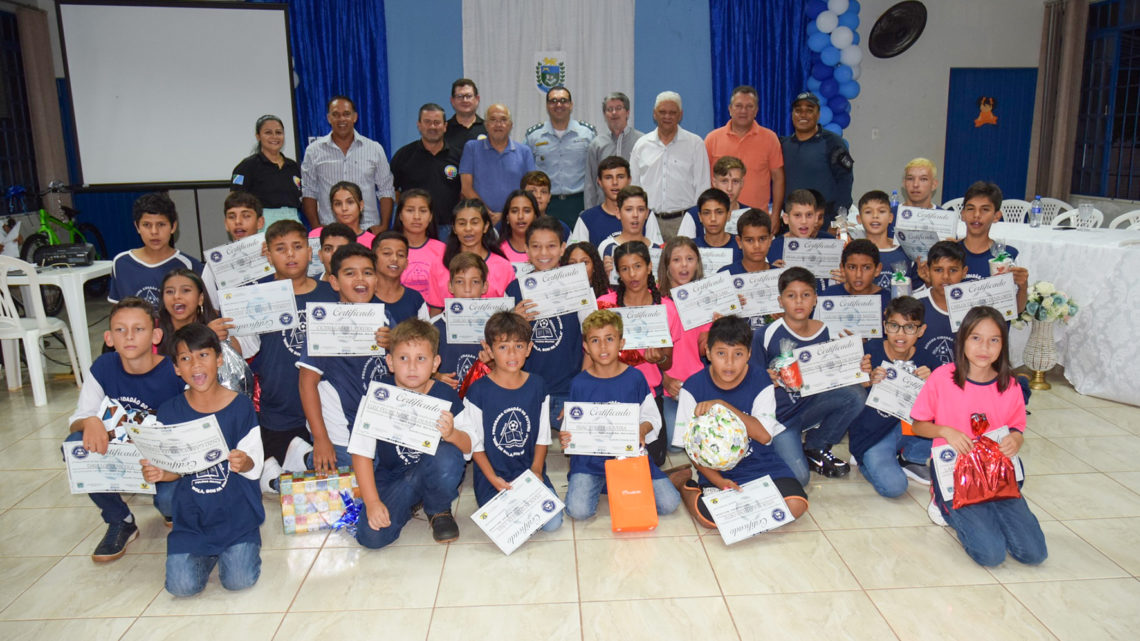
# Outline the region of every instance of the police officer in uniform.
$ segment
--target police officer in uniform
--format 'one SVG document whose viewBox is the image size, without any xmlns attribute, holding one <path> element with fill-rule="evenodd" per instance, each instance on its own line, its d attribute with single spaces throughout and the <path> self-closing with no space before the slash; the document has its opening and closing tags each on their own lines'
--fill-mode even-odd
<svg viewBox="0 0 1140 641">
<path fill-rule="evenodd" d="M 570 118 L 573 105 L 571 92 L 563 86 L 556 86 L 547 91 L 546 104 L 549 120 L 530 127 L 526 133 L 526 143 L 533 153 L 537 169 L 547 174 L 551 181 L 552 198 L 546 213 L 560 219 L 572 229 L 584 207 L 584 191 L 587 179 L 587 153 L 589 145 L 597 133 L 593 125 Z"/>
<path fill-rule="evenodd" d="M 824 230 L 830 228 L 839 207 L 850 208 L 852 204 L 853 160 L 846 143 L 842 137 L 819 126 L 820 103 L 814 93 L 805 90 L 794 98 L 792 108 L 793 134 L 781 138 L 787 194 L 799 189 L 815 189 L 822 194 L 826 203 Z"/>
</svg>

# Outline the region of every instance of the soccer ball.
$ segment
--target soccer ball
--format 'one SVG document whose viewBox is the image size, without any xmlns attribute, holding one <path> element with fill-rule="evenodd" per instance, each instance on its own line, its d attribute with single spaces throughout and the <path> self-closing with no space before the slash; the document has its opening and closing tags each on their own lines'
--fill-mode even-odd
<svg viewBox="0 0 1140 641">
<path fill-rule="evenodd" d="M 718 470 L 731 470 L 749 453 L 749 437 L 744 424 L 737 416 L 721 404 L 714 404 L 710 410 L 702 415 L 693 417 L 686 427 L 684 441 L 685 451 L 692 460 L 699 465 Z"/>
</svg>

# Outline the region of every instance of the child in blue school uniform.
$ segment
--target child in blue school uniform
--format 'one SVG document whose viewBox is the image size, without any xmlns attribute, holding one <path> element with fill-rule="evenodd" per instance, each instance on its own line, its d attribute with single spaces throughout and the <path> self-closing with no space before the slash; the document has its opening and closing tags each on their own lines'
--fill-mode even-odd
<svg viewBox="0 0 1140 641">
<path fill-rule="evenodd" d="M 104 334 L 104 342 L 115 350 L 99 356 L 86 373 L 75 412 L 69 418 L 70 433 L 64 447 L 80 447 L 91 452 L 106 454 L 111 437 L 101 417 L 101 406 L 105 398 L 117 402 L 126 412 L 126 422 L 137 423 L 155 413 L 162 404 L 181 393 L 184 386 L 170 360 L 153 350 L 162 340 L 162 330 L 157 328 L 154 308 L 146 301 L 137 297 L 127 297 L 112 306 L 109 316 L 109 329 Z M 137 538 L 139 530 L 134 515 L 118 493 L 93 493 L 88 496 L 99 509 L 108 529 L 91 556 L 93 561 L 106 562 L 120 558 L 125 552 L 127 544 Z M 174 487 L 166 483 L 159 483 L 153 501 L 169 527 L 172 514 L 170 502 Z"/>
<path fill-rule="evenodd" d="M 767 260 L 774 267 L 784 267 L 784 252 L 786 243 L 799 239 L 810 239 L 817 238 L 816 234 L 817 224 L 821 221 L 817 212 L 817 199 L 809 189 L 798 189 L 793 191 L 786 197 L 782 216 L 786 232 L 773 239 L 767 254 Z M 820 292 L 830 284 L 828 276 L 817 277 L 817 292 Z"/>
<path fill-rule="evenodd" d="M 966 227 L 966 237 L 957 243 L 965 254 L 965 264 L 967 268 L 964 280 L 975 280 L 990 277 L 991 273 L 989 261 L 995 257 L 995 243 L 989 236 L 992 225 L 1002 218 L 1001 208 L 1003 197 L 1001 189 L 993 182 L 979 181 L 972 184 L 964 194 L 960 216 Z M 1018 289 L 1018 309 L 1024 308 L 1027 297 L 1028 269 L 1015 265 L 1010 268 Z M 1020 252 L 1014 247 L 1006 244 L 1003 251 L 1015 262 Z"/>
<path fill-rule="evenodd" d="M 348 447 L 363 501 L 363 506 L 357 524 L 356 540 L 364 547 L 375 549 L 389 545 L 396 540 L 418 504 L 422 504 L 436 542 L 446 543 L 459 539 L 459 528 L 451 512 L 451 506 L 458 496 L 458 488 L 471 452 L 471 436 L 455 426 L 463 407 L 457 394 L 447 385 L 431 378 L 439 364 L 437 330 L 423 319 L 411 318 L 397 325 L 391 333 L 391 346 L 386 358 L 392 374 L 381 382 L 449 402 L 451 409 L 442 411 L 437 425 L 442 437 L 434 455 L 375 439 L 354 431 Z"/>
<path fill-rule="evenodd" d="M 482 347 L 478 344 L 451 343 L 448 338 L 446 314 L 441 312 L 431 322 L 440 334 L 438 351 L 442 361 L 434 377 L 458 391 L 470 368 L 479 358 Z M 487 280 L 488 270 L 486 262 L 476 254 L 468 252 L 461 252 L 452 258 L 449 267 L 449 274 L 448 290 L 453 298 L 481 298 L 486 294 L 488 286 Z"/>
<path fill-rule="evenodd" d="M 891 299 L 891 288 L 878 285 L 877 279 L 881 271 L 881 261 L 879 249 L 868 239 L 855 239 L 844 247 L 841 257 L 841 268 L 842 282 L 836 282 L 822 291 L 821 296 L 878 295 L 881 300 L 881 311 L 885 310 Z"/>
<path fill-rule="evenodd" d="M 168 196 L 158 192 L 145 194 L 136 200 L 132 208 L 133 224 L 143 243 L 142 247 L 120 253 L 113 260 L 108 302 L 114 303 L 130 296 L 142 298 L 158 309 L 162 302 L 161 281 L 168 271 L 177 268 L 188 268 L 201 275 L 204 266 L 200 261 L 174 248 L 173 237 L 178 228 L 178 215 L 174 204 Z"/>
<path fill-rule="evenodd" d="M 723 191 L 714 187 L 703 191 L 698 198 L 697 207 L 701 223 L 701 231 L 694 240 L 699 249 L 732 249 L 732 261 L 739 261 L 742 257 L 742 253 L 735 237 L 726 231 L 726 226 L 732 213 L 730 196 Z"/>
<path fill-rule="evenodd" d="M 498 312 L 490 318 L 485 327 L 485 348 L 490 352 L 493 363 L 492 371 L 471 385 L 463 401 L 463 411 L 459 418 L 460 428 L 472 436 L 472 458 L 475 463 L 473 483 L 476 500 L 481 507 L 500 491 L 510 488 L 510 482 L 529 469 L 554 492 L 554 487 L 546 474 L 545 461 L 551 440 L 549 414 L 549 397 L 542 377 L 522 370 L 532 347 L 529 324 L 520 316 L 512 312 Z M 541 528 L 546 531 L 555 531 L 562 525 L 562 515 L 560 511 Z"/>
<path fill-rule="evenodd" d="M 772 228 L 772 219 L 766 211 L 758 209 L 749 209 L 740 216 L 737 225 L 736 242 L 741 251 L 739 259 L 723 267 L 718 271 L 736 275 L 770 270 L 773 266 L 767 260 L 768 251 L 773 241 Z M 765 314 L 748 318 L 753 331 L 761 331 L 769 319 Z"/>
<path fill-rule="evenodd" d="M 251 193 L 242 191 L 233 191 L 228 194 L 223 204 L 225 230 L 231 241 L 237 241 L 260 232 L 265 224 L 262 205 L 258 198 Z M 218 283 L 214 274 L 212 264 L 207 261 L 202 270 L 201 275 L 206 293 L 215 309 L 219 309 Z M 272 280 L 271 276 L 259 282 Z"/>
<path fill-rule="evenodd" d="M 657 438 L 663 425 L 653 393 L 642 372 L 619 361 L 619 354 L 624 344 L 622 317 L 612 310 L 599 310 L 590 314 L 582 323 L 583 344 L 591 359 L 590 366 L 575 376 L 571 384 L 567 401 L 603 403 L 632 403 L 640 406 L 640 441 L 643 446 Z M 588 519 L 595 514 L 599 497 L 606 484 L 605 463 L 610 457 L 583 455 L 570 456 L 568 487 L 565 503 L 567 515 L 576 520 Z M 675 482 L 650 459 L 649 464 L 657 512 L 662 515 L 674 512 L 680 504 L 680 496 Z M 564 429 L 559 436 L 564 452 L 572 440 L 572 434 Z M 687 468 L 672 473 L 689 476 Z"/>
<path fill-rule="evenodd" d="M 417 317 L 426 321 L 430 320 L 429 308 L 422 295 L 414 289 L 403 285 L 401 279 L 409 263 L 409 243 L 402 233 L 395 231 L 386 231 L 376 236 L 372 243 L 372 250 L 376 257 L 376 271 L 377 277 L 375 293 L 376 302 L 385 304 L 396 325 L 408 318 Z"/>
<path fill-rule="evenodd" d="M 211 468 L 193 474 L 181 475 L 161 469 L 142 459 L 143 476 L 148 482 L 174 482 L 173 505 L 173 527 L 167 538 L 166 589 L 175 596 L 189 596 L 202 592 L 213 569 L 217 565 L 222 586 L 228 590 L 239 590 L 254 586 L 260 575 L 260 528 L 265 516 L 258 484 L 263 456 L 260 432 L 252 402 L 245 396 L 225 388 L 218 382 L 218 371 L 224 361 L 219 340 L 214 332 L 201 323 L 192 323 L 175 332 L 176 370 L 187 386 L 186 392 L 169 400 L 158 409 L 158 421 L 163 424 L 175 424 L 215 416 L 229 450 L 228 455 Z"/>
<path fill-rule="evenodd" d="M 677 425 L 673 432 L 673 446 L 684 447 L 685 428 L 693 417 L 705 414 L 716 404 L 720 404 L 734 414 L 745 426 L 750 439 L 748 453 L 730 470 L 720 471 L 698 465 L 699 481 L 686 480 L 681 490 L 685 505 L 695 519 L 707 528 L 717 528 L 714 519 L 700 498 L 704 488 L 739 489 L 740 485 L 768 475 L 784 497 L 793 516 L 797 518 L 808 510 L 806 491 L 771 445 L 773 435 L 783 428 L 777 420 L 774 387 L 766 371 L 750 365 L 752 330 L 747 321 L 735 316 L 725 316 L 713 322 L 708 334 L 708 367 L 690 377 L 684 382 L 678 402 Z"/>
<path fill-rule="evenodd" d="M 932 246 L 928 253 L 927 259 L 919 268 L 921 278 L 929 284 L 926 289 L 916 293 L 916 297 L 923 301 L 926 328 L 918 344 L 921 349 L 935 357 L 940 364 L 947 364 L 953 362 L 955 334 L 951 327 L 944 287 L 960 283 L 966 277 L 968 270 L 964 251 L 959 244 L 952 241 L 939 241 Z"/>
<path fill-rule="evenodd" d="M 890 206 L 890 197 L 882 190 L 873 190 L 864 194 L 858 201 L 858 219 L 863 228 L 865 238 L 874 244 L 880 253 L 880 272 L 875 279 L 876 285 L 889 290 L 896 265 L 901 264 L 905 273 L 911 278 L 913 288 L 919 285 L 913 263 L 899 245 L 890 237 L 894 215 Z"/>
</svg>

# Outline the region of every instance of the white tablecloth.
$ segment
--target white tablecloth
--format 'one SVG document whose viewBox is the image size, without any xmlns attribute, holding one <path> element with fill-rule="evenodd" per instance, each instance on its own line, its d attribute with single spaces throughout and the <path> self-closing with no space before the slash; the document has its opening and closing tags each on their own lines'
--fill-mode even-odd
<svg viewBox="0 0 1140 641">
<path fill-rule="evenodd" d="M 1065 366 L 1065 376 L 1080 393 L 1140 406 L 1140 230 L 1056 230 L 1011 223 L 995 223 L 991 230 L 991 238 L 1004 241 L 1020 251 L 1017 264 L 1029 270 L 1029 284 L 1046 279 L 1071 297 L 1082 309 L 1068 325 L 1056 323 L 1058 362 Z M 1015 364 L 1020 365 L 1029 330 L 1013 329 L 1011 337 L 1011 355 Z"/>
</svg>

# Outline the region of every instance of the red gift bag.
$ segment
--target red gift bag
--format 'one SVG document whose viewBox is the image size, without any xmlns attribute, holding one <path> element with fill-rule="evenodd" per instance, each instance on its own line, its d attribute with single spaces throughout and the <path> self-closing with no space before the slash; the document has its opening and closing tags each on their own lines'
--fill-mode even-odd
<svg viewBox="0 0 1140 641">
<path fill-rule="evenodd" d="M 646 531 L 655 529 L 658 523 L 658 519 L 648 457 L 643 455 L 624 459 L 612 459 L 605 461 L 606 481 L 611 517 L 611 529 L 615 532 Z"/>
<path fill-rule="evenodd" d="M 982 435 L 990 429 L 985 414 L 976 414 L 971 415 L 971 427 L 975 437 L 975 445 L 970 451 L 958 457 L 955 465 L 953 507 L 955 509 L 974 504 L 1020 497 L 1015 471 L 1011 459 L 1001 452 L 998 443 Z"/>
<path fill-rule="evenodd" d="M 479 379 L 485 376 L 490 372 L 490 368 L 487 364 L 477 358 L 475 363 L 470 367 L 463 380 L 457 393 L 461 399 L 464 398 L 470 385 Z"/>
</svg>

